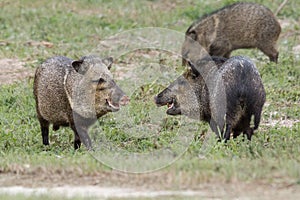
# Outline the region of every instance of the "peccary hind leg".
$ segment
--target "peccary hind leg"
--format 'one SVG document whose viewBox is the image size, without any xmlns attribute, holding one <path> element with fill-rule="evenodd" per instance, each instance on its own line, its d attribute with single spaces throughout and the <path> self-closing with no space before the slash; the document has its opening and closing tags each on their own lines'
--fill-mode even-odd
<svg viewBox="0 0 300 200">
<path fill-rule="evenodd" d="M 225 58 L 229 58 L 231 53 L 231 46 L 229 42 L 227 41 L 215 41 L 214 44 L 213 42 L 209 48 L 209 54 L 212 56 L 220 56 Z"/>
<path fill-rule="evenodd" d="M 81 147 L 81 142 L 85 145 L 88 150 L 92 150 L 92 147 L 91 140 L 87 132 L 88 129 L 85 127 L 79 126 L 75 127 L 75 125 L 71 125 L 71 127 L 74 133 L 74 148 L 75 150 Z"/>
<path fill-rule="evenodd" d="M 41 129 L 42 135 L 43 144 L 45 145 L 49 145 L 49 122 L 41 118 L 39 118 L 40 125 Z"/>
</svg>

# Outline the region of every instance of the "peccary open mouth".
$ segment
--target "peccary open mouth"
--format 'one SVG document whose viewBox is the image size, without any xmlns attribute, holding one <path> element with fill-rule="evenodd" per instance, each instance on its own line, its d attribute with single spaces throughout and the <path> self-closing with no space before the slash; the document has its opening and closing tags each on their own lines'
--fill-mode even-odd
<svg viewBox="0 0 300 200">
<path fill-rule="evenodd" d="M 166 112 L 167 114 L 172 115 L 180 115 L 181 113 L 180 105 L 179 104 L 176 99 L 177 98 L 172 98 L 165 102 L 160 102 L 156 97 L 156 102 L 157 106 L 165 106 L 165 104 L 168 108 Z"/>
<path fill-rule="evenodd" d="M 109 99 L 106 99 L 106 103 L 109 109 L 113 112 L 115 112 L 119 110 L 120 108 L 120 104 L 118 103 L 113 102 Z"/>
<path fill-rule="evenodd" d="M 118 102 L 113 101 L 113 99 L 109 98 L 110 99 L 106 99 L 106 104 L 109 110 L 113 112 L 115 112 L 119 110 L 120 110 L 120 106 L 124 106 L 128 104 L 130 100 L 128 96 L 125 95 L 123 96 L 118 100 L 117 100 Z"/>
<path fill-rule="evenodd" d="M 166 112 L 167 114 L 172 115 L 179 115 L 181 114 L 181 110 L 179 105 L 175 98 L 172 98 L 172 100 L 166 104 L 168 108 Z"/>
</svg>

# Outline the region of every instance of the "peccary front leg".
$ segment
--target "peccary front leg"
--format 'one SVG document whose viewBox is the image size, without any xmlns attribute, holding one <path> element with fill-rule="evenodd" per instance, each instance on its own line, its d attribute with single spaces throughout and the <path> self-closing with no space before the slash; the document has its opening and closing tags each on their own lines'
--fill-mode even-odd
<svg viewBox="0 0 300 200">
<path fill-rule="evenodd" d="M 209 53 L 212 57 L 213 55 L 215 56 L 219 56 L 227 58 L 229 58 L 231 53 L 231 46 L 230 42 L 229 42 L 225 40 L 223 41 L 215 41 L 214 44 L 213 42 L 209 48 Z"/>
<path fill-rule="evenodd" d="M 216 135 L 219 139 L 219 141 L 225 140 L 225 142 L 230 139 L 231 130 L 231 126 L 230 124 L 226 124 L 225 130 L 225 134 L 224 132 L 224 128 L 222 129 L 219 127 L 217 123 L 213 120 L 211 120 L 210 123 L 210 127 L 212 130 L 212 131 L 216 133 Z"/>
<path fill-rule="evenodd" d="M 92 150 L 92 147 L 91 140 L 88 134 L 88 128 L 83 126 L 79 126 L 75 127 L 75 125 L 71 125 L 71 127 L 74 133 L 74 148 L 75 150 L 81 147 L 81 142 L 85 145 L 88 150 Z"/>
<path fill-rule="evenodd" d="M 211 129 L 216 135 L 216 136 L 220 138 L 220 135 L 218 129 L 217 123 L 212 119 L 210 120 L 210 124 L 209 124 Z"/>
<path fill-rule="evenodd" d="M 241 133 L 241 131 L 236 131 L 236 129 L 233 133 L 233 138 L 237 138 Z"/>
<path fill-rule="evenodd" d="M 226 127 L 224 135 L 225 142 L 229 140 L 230 138 L 231 129 L 231 125 L 230 124 L 226 124 Z"/>
<path fill-rule="evenodd" d="M 243 134 L 246 135 L 248 140 L 251 140 L 252 136 L 254 132 L 254 129 L 249 127 L 244 131 L 243 130 Z"/>
</svg>

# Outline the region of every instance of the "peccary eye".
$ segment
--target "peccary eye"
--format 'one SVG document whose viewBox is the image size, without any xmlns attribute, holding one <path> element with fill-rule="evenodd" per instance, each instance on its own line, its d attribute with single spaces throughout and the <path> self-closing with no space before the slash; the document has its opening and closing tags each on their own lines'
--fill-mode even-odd
<svg viewBox="0 0 300 200">
<path fill-rule="evenodd" d="M 98 79 L 92 80 L 93 83 L 101 84 L 102 83 L 107 82 L 102 78 Z"/>
<path fill-rule="evenodd" d="M 101 77 L 98 81 L 98 83 L 102 83 L 107 82 L 102 78 Z"/>
<path fill-rule="evenodd" d="M 196 79 L 198 76 L 193 73 L 192 75 L 192 79 Z"/>
</svg>

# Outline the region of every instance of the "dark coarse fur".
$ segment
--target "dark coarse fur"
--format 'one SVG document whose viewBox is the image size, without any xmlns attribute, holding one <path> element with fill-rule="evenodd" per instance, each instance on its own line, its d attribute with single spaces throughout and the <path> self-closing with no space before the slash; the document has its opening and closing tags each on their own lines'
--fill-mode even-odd
<svg viewBox="0 0 300 200">
<path fill-rule="evenodd" d="M 70 126 L 74 132 L 75 137 L 74 144 L 75 149 L 79 148 L 82 141 L 88 149 L 92 148 L 90 139 L 88 133 L 88 127 L 96 121 L 96 119 L 109 112 L 113 112 L 118 110 L 120 105 L 126 105 L 129 99 L 115 83 L 109 71 L 112 64 L 112 58 L 102 59 L 96 56 L 86 56 L 78 60 L 72 60 L 66 57 L 61 56 L 57 56 L 48 59 L 39 66 L 36 70 L 34 82 L 34 93 L 36 104 L 37 117 L 40 123 L 43 141 L 43 145 L 49 145 L 49 125 L 53 123 L 53 131 L 58 130 L 60 126 Z"/>
<path fill-rule="evenodd" d="M 167 115 L 182 115 L 208 122 L 212 130 L 219 136 L 226 140 L 230 139 L 231 132 L 235 138 L 242 133 L 250 140 L 253 133 L 259 126 L 262 109 L 265 102 L 265 92 L 263 84 L 258 71 L 252 61 L 245 57 L 240 56 L 236 56 L 229 59 L 214 57 L 210 60 L 202 59 L 195 64 L 189 63 L 190 67 L 183 75 L 179 77 L 164 90 L 155 97 L 155 101 L 158 106 L 168 105 Z"/>
<path fill-rule="evenodd" d="M 187 64 L 185 59 L 190 59 L 190 58 L 195 50 L 191 49 L 192 43 L 196 42 L 207 51 L 209 55 L 219 56 L 229 58 L 232 51 L 236 49 L 247 48 L 258 48 L 271 59 L 269 60 L 277 63 L 278 59 L 278 52 L 276 49 L 276 43 L 281 31 L 280 25 L 273 13 L 265 6 L 253 3 L 248 3 L 245 2 L 241 3 L 237 3 L 227 6 L 202 17 L 191 25 L 186 32 L 186 37 L 182 47 L 183 64 Z"/>
</svg>

